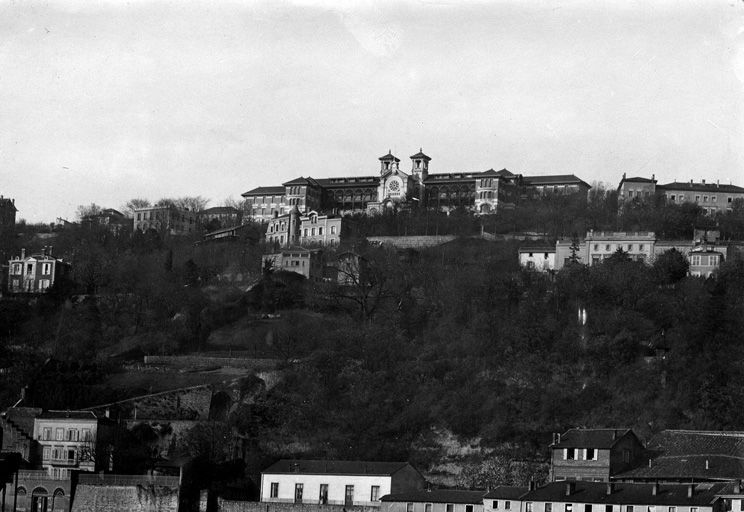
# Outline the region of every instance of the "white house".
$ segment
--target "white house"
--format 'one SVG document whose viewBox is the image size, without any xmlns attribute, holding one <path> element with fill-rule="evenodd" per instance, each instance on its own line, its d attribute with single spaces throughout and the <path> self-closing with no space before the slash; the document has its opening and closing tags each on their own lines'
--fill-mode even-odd
<svg viewBox="0 0 744 512">
<path fill-rule="evenodd" d="M 483 512 L 483 498 L 486 491 L 460 490 L 426 490 L 422 491 L 413 491 L 382 496 L 382 503 L 381 512 Z"/>
<path fill-rule="evenodd" d="M 555 246 L 527 246 L 519 249 L 519 260 L 520 266 L 529 270 L 544 272 L 555 270 L 556 254 L 556 250 Z"/>
<path fill-rule="evenodd" d="M 268 502 L 311 504 L 380 506 L 380 497 L 390 494 L 424 489 L 425 481 L 418 471 L 406 462 L 327 461 L 323 460 L 289 460 L 285 459 L 277 462 L 261 473 L 261 502 Z"/>
</svg>

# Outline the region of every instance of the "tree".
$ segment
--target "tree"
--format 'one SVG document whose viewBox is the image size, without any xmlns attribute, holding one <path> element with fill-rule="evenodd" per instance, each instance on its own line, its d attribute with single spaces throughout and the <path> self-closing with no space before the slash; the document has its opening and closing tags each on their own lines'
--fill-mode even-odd
<svg viewBox="0 0 744 512">
<path fill-rule="evenodd" d="M 199 212 L 205 209 L 210 200 L 200 196 L 185 196 L 173 200 L 173 204 L 178 208 L 185 209 L 195 212 Z"/>
<path fill-rule="evenodd" d="M 132 217 L 134 216 L 134 210 L 141 208 L 147 208 L 151 206 L 151 204 L 149 200 L 142 198 L 133 198 L 126 203 L 122 209 L 127 216 Z"/>
<path fill-rule="evenodd" d="M 79 221 L 81 221 L 87 218 L 100 214 L 103 208 L 93 203 L 89 205 L 79 205 L 76 212 L 76 216 Z"/>
<path fill-rule="evenodd" d="M 573 234 L 571 245 L 569 249 L 570 250 L 569 263 L 574 264 L 580 263 L 580 253 L 579 255 L 580 248 L 580 244 L 578 236 L 576 233 Z"/>
<path fill-rule="evenodd" d="M 686 276 L 689 270 L 689 263 L 686 257 L 680 252 L 674 248 L 672 248 L 657 257 L 653 264 L 653 269 L 656 280 L 661 284 L 672 284 L 678 282 Z"/>
</svg>

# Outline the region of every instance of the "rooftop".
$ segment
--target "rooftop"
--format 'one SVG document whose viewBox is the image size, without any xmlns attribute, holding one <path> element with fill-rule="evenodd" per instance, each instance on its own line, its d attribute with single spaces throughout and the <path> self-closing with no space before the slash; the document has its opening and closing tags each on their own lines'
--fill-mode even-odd
<svg viewBox="0 0 744 512">
<path fill-rule="evenodd" d="M 234 207 L 230 206 L 216 206 L 218 207 L 213 207 L 205 209 L 199 212 L 201 214 L 238 214 L 238 209 Z"/>
<path fill-rule="evenodd" d="M 552 448 L 584 448 L 607 449 L 611 448 L 620 438 L 631 432 L 629 429 L 571 429 L 559 437 L 559 441 L 552 444 Z"/>
<path fill-rule="evenodd" d="M 54 410 L 50 410 L 44 412 L 36 418 L 43 420 L 48 419 L 59 419 L 82 420 L 97 420 L 96 415 L 91 411 L 72 411 L 68 410 L 64 411 Z"/>
<path fill-rule="evenodd" d="M 428 490 L 404 492 L 386 495 L 379 499 L 383 502 L 418 502 L 441 503 L 474 504 L 482 504 L 486 491 L 434 489 L 436 490 Z"/>
<path fill-rule="evenodd" d="M 744 193 L 744 188 L 730 184 L 708 183 L 700 182 L 702 183 L 686 182 L 678 182 L 674 182 L 657 186 L 657 190 L 680 191 L 720 192 L 737 193 Z"/>
<path fill-rule="evenodd" d="M 506 486 L 498 486 L 487 493 L 484 497 L 486 499 L 498 499 L 517 500 L 528 491 L 528 487 Z"/>
<path fill-rule="evenodd" d="M 555 175 L 533 176 L 524 176 L 523 179 L 525 185 L 548 185 L 571 184 L 583 184 L 590 188 L 590 185 L 574 175 Z"/>
<path fill-rule="evenodd" d="M 267 474 L 301 473 L 306 474 L 366 475 L 390 475 L 398 471 L 407 465 L 407 462 L 385 462 L 322 460 L 300 460 L 282 459 L 265 469 L 262 473 Z"/>
<path fill-rule="evenodd" d="M 688 498 L 688 485 L 673 484 L 659 485 L 654 495 L 654 484 L 622 483 L 614 483 L 609 494 L 610 483 L 580 481 L 570 482 L 563 481 L 550 483 L 533 491 L 528 492 L 520 499 L 527 501 L 567 502 L 578 503 L 636 505 L 678 505 L 682 506 L 709 505 L 715 500 L 717 494 L 727 489 L 727 485 L 723 483 L 702 483 L 694 485 L 692 496 Z M 573 489 L 567 496 L 567 489 L 568 485 L 574 485 Z"/>
<path fill-rule="evenodd" d="M 261 186 L 248 191 L 240 195 L 244 196 L 269 195 L 281 195 L 285 193 L 285 188 L 282 186 Z"/>
</svg>

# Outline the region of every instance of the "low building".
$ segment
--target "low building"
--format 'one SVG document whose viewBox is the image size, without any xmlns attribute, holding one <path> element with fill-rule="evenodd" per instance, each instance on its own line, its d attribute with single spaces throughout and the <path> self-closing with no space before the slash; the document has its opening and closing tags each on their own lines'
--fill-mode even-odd
<svg viewBox="0 0 744 512">
<path fill-rule="evenodd" d="M 703 244 L 696 247 L 690 251 L 688 257 L 690 265 L 689 274 L 692 276 L 708 278 L 716 272 L 725 258 L 724 249 L 717 249 L 713 246 L 707 244 Z"/>
<path fill-rule="evenodd" d="M 556 242 L 555 251 L 555 270 L 559 270 L 571 262 L 574 257 L 577 263 L 587 264 L 588 260 L 588 247 L 586 242 L 582 240 L 566 239 L 561 239 Z"/>
<path fill-rule="evenodd" d="M 33 438 L 41 446 L 41 467 L 54 477 L 65 478 L 71 470 L 84 471 L 94 471 L 109 467 L 109 448 L 107 444 L 110 440 L 111 428 L 107 421 L 97 418 L 92 411 L 47 411 L 35 418 Z"/>
<path fill-rule="evenodd" d="M 729 484 L 720 483 L 716 484 L 702 483 L 685 485 L 671 484 L 628 484 L 573 481 L 571 482 L 554 482 L 526 493 L 523 497 L 523 512 L 717 512 L 722 510 L 719 494 L 725 492 Z"/>
<path fill-rule="evenodd" d="M 592 265 L 599 263 L 613 255 L 616 251 L 621 250 L 628 254 L 631 260 L 643 262 L 651 262 L 654 252 L 653 248 L 656 240 L 655 232 L 597 232 L 590 230 L 587 234 L 585 239 L 587 246 L 587 264 Z"/>
<path fill-rule="evenodd" d="M 38 444 L 34 439 L 33 435 L 35 418 L 42 414 L 42 409 L 26 407 L 10 407 L 0 415 L 0 426 L 2 430 L 0 437 L 0 451 L 5 452 L 12 452 L 19 453 L 25 464 L 33 465 L 40 461 L 40 454 L 38 451 Z"/>
<path fill-rule="evenodd" d="M 483 501 L 486 491 L 470 490 L 422 490 L 390 494 L 382 497 L 380 511 L 385 512 L 483 512 Z"/>
<path fill-rule="evenodd" d="M 110 208 L 106 208 L 97 213 L 93 214 L 87 215 L 81 219 L 81 226 L 90 229 L 97 227 L 103 228 L 110 232 L 116 236 L 120 236 L 124 234 L 130 234 L 132 229 L 132 220 L 117 210 Z"/>
<path fill-rule="evenodd" d="M 380 506 L 382 496 L 420 490 L 424 488 L 425 482 L 420 473 L 407 462 L 373 462 L 351 461 L 301 460 L 280 460 L 262 472 L 260 498 L 261 502 L 272 503 L 318 504 L 348 506 Z"/>
<path fill-rule="evenodd" d="M 522 508 L 522 496 L 531 489 L 527 487 L 511 486 L 499 486 L 490 490 L 483 498 L 483 508 L 484 512 L 521 512 Z M 531 486 L 534 488 L 534 484 Z"/>
<path fill-rule="evenodd" d="M 656 196 L 656 182 L 655 175 L 652 175 L 651 178 L 639 177 L 626 177 L 626 173 L 624 173 L 617 190 L 618 204 L 620 207 L 626 202 L 634 200 L 639 201 L 653 201 Z"/>
<path fill-rule="evenodd" d="M 69 273 L 70 265 L 66 262 L 51 255 L 51 247 L 44 248 L 43 252 L 26 256 L 24 249 L 19 257 L 9 260 L 8 273 L 8 292 L 13 293 L 19 293 L 38 294 L 45 293 L 59 280 Z"/>
<path fill-rule="evenodd" d="M 563 434 L 555 434 L 551 449 L 551 464 L 550 481 L 571 480 L 609 481 L 612 476 L 625 470 L 634 465 L 644 452 L 643 444 L 630 429 L 571 429 Z"/>
<path fill-rule="evenodd" d="M 18 473 L 17 487 L 15 482 L 5 484 L 5 500 L 8 510 L 16 510 L 20 512 L 68 512 L 70 508 L 72 492 L 72 480 L 69 474 L 63 477 L 50 475 L 46 470 L 20 469 Z"/>
<path fill-rule="evenodd" d="M 142 232 L 150 230 L 154 230 L 160 233 L 174 235 L 186 235 L 195 232 L 197 228 L 196 213 L 189 210 L 176 207 L 172 205 L 164 205 L 162 206 L 139 208 L 135 209 L 133 215 L 133 228 Z"/>
<path fill-rule="evenodd" d="M 522 247 L 518 250 L 519 256 L 519 262 L 521 267 L 530 270 L 535 270 L 541 272 L 549 272 L 555 270 L 556 258 L 556 246 L 547 246 L 541 245 L 539 246 L 528 246 Z"/>
<path fill-rule="evenodd" d="M 674 182 L 657 186 L 657 193 L 663 195 L 668 203 L 675 203 L 680 204 L 686 202 L 694 203 L 701 207 L 706 214 L 724 213 L 733 209 L 733 202 L 737 199 L 744 199 L 744 188 L 732 184 L 708 183 L 702 179 L 700 183 L 690 182 Z"/>
<path fill-rule="evenodd" d="M 319 281 L 323 279 L 324 269 L 323 252 L 318 249 L 290 248 L 276 253 L 268 254 L 262 256 L 262 268 L 266 268 L 269 264 L 274 271 L 285 271 L 294 272 L 302 275 L 309 280 Z"/>
<path fill-rule="evenodd" d="M 209 226 L 215 229 L 225 228 L 232 226 L 236 226 L 240 224 L 242 219 L 242 212 L 236 208 L 231 206 L 220 206 L 216 207 L 210 207 L 197 213 L 199 222 L 203 226 Z"/>
</svg>

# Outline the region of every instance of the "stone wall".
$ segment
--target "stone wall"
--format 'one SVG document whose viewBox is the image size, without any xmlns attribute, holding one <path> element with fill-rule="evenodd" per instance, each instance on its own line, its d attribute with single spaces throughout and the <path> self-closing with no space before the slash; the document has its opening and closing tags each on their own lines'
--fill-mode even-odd
<svg viewBox="0 0 744 512">
<path fill-rule="evenodd" d="M 112 486 L 90 485 L 82 484 L 77 487 L 70 512 L 178 512 L 178 488 L 152 485 Z"/>
<path fill-rule="evenodd" d="M 213 357 L 194 354 L 186 356 L 144 356 L 144 363 L 148 365 L 165 366 L 180 368 L 189 368 L 212 367 L 216 366 L 223 367 L 243 368 L 258 371 L 274 369 L 280 361 L 275 359 L 255 358 L 223 357 Z"/>
<path fill-rule="evenodd" d="M 237 501 L 218 498 L 218 512 L 345 512 L 380 512 L 380 506 L 354 506 L 332 505 L 308 504 L 282 503 L 271 503 L 251 501 Z"/>
<path fill-rule="evenodd" d="M 373 243 L 379 243 L 385 245 L 390 245 L 398 249 L 420 249 L 432 247 L 453 241 L 458 237 L 454 235 L 423 235 L 419 236 L 373 236 L 367 237 L 368 242 Z"/>
</svg>

